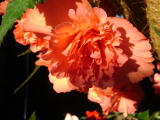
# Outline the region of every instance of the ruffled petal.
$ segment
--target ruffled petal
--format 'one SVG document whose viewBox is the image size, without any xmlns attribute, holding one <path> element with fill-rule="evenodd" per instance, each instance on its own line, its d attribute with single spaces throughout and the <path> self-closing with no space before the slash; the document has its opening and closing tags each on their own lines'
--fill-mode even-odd
<svg viewBox="0 0 160 120">
<path fill-rule="evenodd" d="M 14 34 L 15 40 L 19 43 L 23 45 L 28 45 L 29 43 L 31 51 L 34 52 L 40 51 L 44 51 L 48 49 L 49 49 L 49 41 L 51 37 L 51 35 L 49 35 L 42 33 L 34 33 L 30 31 L 29 32 L 25 32 L 23 29 L 23 25 L 26 20 L 26 17 L 28 14 L 32 9 L 29 9 L 25 12 L 27 13 L 24 13 L 21 19 L 22 20 L 19 20 L 15 21 L 18 23 L 15 25 L 15 28 L 13 32 Z"/>
<path fill-rule="evenodd" d="M 107 20 L 112 24 L 113 24 L 114 29 L 116 29 L 121 32 L 121 36 L 122 40 L 120 47 L 123 51 L 123 53 L 129 57 L 128 61 L 122 66 L 123 67 L 118 69 L 120 70 L 115 71 L 114 75 L 116 80 L 119 79 L 123 80 L 130 81 L 133 83 L 136 83 L 141 80 L 145 77 L 148 77 L 152 75 L 153 73 L 154 66 L 152 63 L 154 59 L 150 51 L 151 50 L 151 46 L 148 39 L 141 33 L 131 24 L 126 20 L 125 19 L 113 17 L 114 18 L 108 17 Z"/>
<path fill-rule="evenodd" d="M 51 75 L 50 73 L 49 75 L 49 79 L 52 84 L 53 82 L 53 89 L 58 93 L 65 92 L 69 92 L 75 89 L 77 88 L 71 84 L 68 79 L 68 78 L 57 79 L 56 77 Z"/>
<path fill-rule="evenodd" d="M 47 35 L 51 35 L 52 26 L 47 25 L 45 18 L 44 13 L 40 13 L 40 12 L 37 6 L 33 9 L 29 9 L 31 10 L 28 12 L 26 16 L 26 20 L 23 22 L 23 26 L 21 27 L 23 27 L 23 31 L 26 32 L 30 32 L 43 33 Z"/>
</svg>

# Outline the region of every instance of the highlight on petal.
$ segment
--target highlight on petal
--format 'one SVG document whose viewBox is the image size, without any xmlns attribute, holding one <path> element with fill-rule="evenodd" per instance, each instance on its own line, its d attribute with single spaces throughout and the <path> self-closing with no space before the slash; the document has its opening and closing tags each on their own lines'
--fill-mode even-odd
<svg viewBox="0 0 160 120">
<path fill-rule="evenodd" d="M 95 14 L 99 19 L 101 23 L 105 23 L 107 19 L 106 18 L 107 15 L 105 11 L 99 8 L 95 7 L 94 9 L 93 7 L 93 10 Z"/>
<path fill-rule="evenodd" d="M 152 78 L 152 82 L 157 83 L 159 83 L 160 81 L 160 73 L 155 73 Z"/>
<path fill-rule="evenodd" d="M 99 103 L 102 108 L 103 114 L 107 115 L 111 112 L 116 111 L 123 113 L 123 114 L 126 118 L 128 114 L 130 114 L 134 113 L 137 109 L 138 105 L 141 101 L 143 99 L 144 95 L 143 91 L 139 84 L 129 84 L 119 83 L 119 84 L 109 88 L 103 90 L 99 88 L 93 86 L 93 87 L 89 89 L 88 98 L 90 100 L 94 102 Z"/>
<path fill-rule="evenodd" d="M 54 75 L 53 77 L 50 73 L 49 75 L 49 79 L 52 84 L 53 82 L 53 89 L 58 93 L 65 92 L 69 92 L 75 89 L 78 89 L 70 83 L 68 79 L 69 78 L 65 78 L 57 79 Z"/>
<path fill-rule="evenodd" d="M 64 120 L 79 120 L 77 116 L 76 115 L 72 115 L 68 113 L 67 113 Z"/>
</svg>

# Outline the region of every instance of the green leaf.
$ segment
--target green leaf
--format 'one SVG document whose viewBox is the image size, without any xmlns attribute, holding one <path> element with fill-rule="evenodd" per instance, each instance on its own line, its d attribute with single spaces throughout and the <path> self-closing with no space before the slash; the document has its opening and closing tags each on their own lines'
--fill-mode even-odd
<svg viewBox="0 0 160 120">
<path fill-rule="evenodd" d="M 38 70 L 40 67 L 41 66 L 36 65 L 33 71 L 27 79 L 14 91 L 14 94 L 22 87 L 27 83 Z"/>
<path fill-rule="evenodd" d="M 34 111 L 29 119 L 30 120 L 36 120 L 36 115 L 35 111 Z"/>
<path fill-rule="evenodd" d="M 109 119 L 117 116 L 121 114 L 118 112 L 114 112 L 110 113 L 108 116 L 107 114 L 107 119 Z"/>
<path fill-rule="evenodd" d="M 81 120 L 87 120 L 87 117 L 82 116 L 80 119 Z"/>
<path fill-rule="evenodd" d="M 153 26 L 152 26 L 154 30 L 157 34 L 160 38 L 160 32 L 158 32 L 158 30 Z"/>
<path fill-rule="evenodd" d="M 17 56 L 18 57 L 25 55 L 31 52 L 30 48 L 29 50 L 28 48 L 26 51 L 22 53 Z"/>
<path fill-rule="evenodd" d="M 110 115 L 111 114 L 107 115 L 107 119 L 111 119 L 112 118 L 117 116 L 112 114 Z"/>
<path fill-rule="evenodd" d="M 150 120 L 160 120 L 160 111 L 158 111 L 154 112 L 150 117 Z"/>
<path fill-rule="evenodd" d="M 45 2 L 45 0 L 13 0 L 9 2 L 7 7 L 6 12 L 3 16 L 2 19 L 2 23 L 0 27 L 0 43 L 1 45 L 2 41 L 8 30 L 12 28 L 14 23 L 16 20 L 20 19 L 20 18 L 26 10 L 27 9 L 29 8 L 33 8 L 38 2 Z"/>
<path fill-rule="evenodd" d="M 149 120 L 149 110 L 148 110 L 141 112 L 137 113 L 136 117 L 141 120 Z"/>
<path fill-rule="evenodd" d="M 157 34 L 160 38 L 160 32 L 158 32 L 158 31 L 149 21 L 149 23 L 153 29 Z"/>
</svg>

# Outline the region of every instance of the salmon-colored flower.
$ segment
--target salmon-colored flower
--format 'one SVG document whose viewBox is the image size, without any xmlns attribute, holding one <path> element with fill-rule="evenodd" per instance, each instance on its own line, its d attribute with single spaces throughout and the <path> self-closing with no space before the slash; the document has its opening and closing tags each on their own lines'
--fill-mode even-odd
<svg viewBox="0 0 160 120">
<path fill-rule="evenodd" d="M 51 37 L 51 32 L 50 34 L 46 34 L 35 32 L 27 31 L 26 33 L 23 28 L 24 22 L 25 22 L 28 15 L 32 9 L 28 9 L 24 15 L 22 16 L 21 20 L 17 20 L 16 23 L 17 21 L 17 25 L 15 25 L 15 30 L 13 31 L 15 38 L 15 40 L 19 43 L 23 45 L 30 45 L 30 48 L 32 52 L 43 51 L 47 50 L 48 48 L 49 50 L 49 41 Z M 36 8 L 37 7 L 33 8 L 36 9 Z"/>
<path fill-rule="evenodd" d="M 64 120 L 79 120 L 77 116 L 69 114 L 70 113 L 67 113 Z"/>
<path fill-rule="evenodd" d="M 43 55 L 42 58 L 47 61 L 51 61 L 51 67 L 50 73 L 58 79 L 65 78 L 69 78 L 69 81 L 75 86 L 79 87 L 84 85 L 88 83 L 91 83 L 96 86 L 104 89 L 109 86 L 113 86 L 115 82 L 116 83 L 121 82 L 120 80 L 124 80 L 126 82 L 130 82 L 135 83 L 141 80 L 145 77 L 149 77 L 153 72 L 154 67 L 152 63 L 153 59 L 150 51 L 151 47 L 147 38 L 143 35 L 130 23 L 126 20 L 121 18 L 112 17 L 108 17 L 103 9 L 95 7 L 93 9 L 90 5 L 86 0 L 82 0 L 82 2 L 76 2 L 77 9 L 70 9 L 69 12 L 65 11 L 62 12 L 69 14 L 63 22 L 61 22 L 54 27 L 52 37 L 50 41 L 50 50 Z M 54 18 L 52 19 L 56 18 L 52 12 L 47 12 Z M 52 18 L 46 16 L 47 20 Z"/>
<path fill-rule="evenodd" d="M 68 0 L 70 1 L 62 0 L 46 0 L 45 4 L 40 4 L 36 5 L 34 9 L 30 9 L 26 16 L 25 20 L 19 25 L 23 31 L 24 34 L 30 33 L 33 34 L 29 39 L 33 39 L 33 36 L 37 36 L 35 42 L 39 38 L 45 41 L 46 36 L 51 36 L 51 40 L 49 37 L 49 48 L 47 47 L 48 51 L 44 52 L 41 58 L 45 61 L 50 61 L 50 66 L 49 70 L 52 75 L 59 79 L 67 78 L 74 86 L 78 87 L 82 87 L 90 84 L 104 89 L 115 84 L 122 81 L 135 83 L 141 80 L 145 77 L 149 77 L 153 72 L 154 67 L 152 63 L 153 59 L 150 51 L 151 47 L 147 38 L 143 35 L 130 23 L 126 20 L 121 18 L 111 17 L 107 17 L 106 13 L 103 9 L 95 7 L 93 9 L 87 0 Z M 39 42 L 42 43 L 43 46 L 43 42 Z"/>
<path fill-rule="evenodd" d="M 94 102 L 95 102 L 99 103 L 102 108 L 103 113 L 106 115 L 107 115 L 111 112 L 116 111 L 123 113 L 126 118 L 127 114 L 131 114 L 135 112 L 137 109 L 138 103 L 140 103 L 144 96 L 143 90 L 142 89 L 138 83 L 127 85 L 123 83 L 119 83 L 118 85 L 111 87 L 106 88 L 108 89 L 103 90 L 99 88 L 95 87 L 90 88 L 89 90 L 88 99 Z"/>
<path fill-rule="evenodd" d="M 10 0 L 6 0 L 0 3 L 0 15 L 3 15 L 4 14 L 7 7 L 9 1 L 12 1 Z"/>
<path fill-rule="evenodd" d="M 106 120 L 106 116 L 100 116 L 100 114 L 95 110 L 93 111 L 89 112 L 91 111 L 86 111 L 87 120 Z"/>
</svg>

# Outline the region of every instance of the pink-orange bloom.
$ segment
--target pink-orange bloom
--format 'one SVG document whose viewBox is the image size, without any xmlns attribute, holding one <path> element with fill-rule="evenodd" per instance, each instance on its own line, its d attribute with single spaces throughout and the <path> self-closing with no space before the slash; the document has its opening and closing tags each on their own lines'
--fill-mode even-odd
<svg viewBox="0 0 160 120">
<path fill-rule="evenodd" d="M 91 111 L 86 111 L 87 120 L 106 120 L 106 116 L 100 116 L 100 114 L 95 110 L 93 111 L 89 112 Z"/>
<path fill-rule="evenodd" d="M 106 115 L 107 115 L 111 112 L 116 111 L 123 113 L 123 114 L 125 117 L 129 114 L 130 114 L 134 113 L 137 109 L 138 103 L 140 103 L 144 96 L 143 90 L 142 89 L 138 83 L 127 85 L 123 83 L 121 83 L 117 85 L 112 87 L 108 87 L 108 88 L 104 90 L 96 87 L 93 87 L 89 89 L 88 99 L 94 102 L 99 103 L 102 108 L 103 113 Z"/>
<path fill-rule="evenodd" d="M 12 1 L 10 0 L 6 0 L 0 3 L 0 15 L 3 15 L 4 14 L 7 7 L 9 1 Z"/>
<path fill-rule="evenodd" d="M 64 120 L 79 120 L 77 116 L 69 114 L 70 113 L 67 113 Z"/>
<path fill-rule="evenodd" d="M 50 31 L 50 34 L 46 34 L 35 32 L 27 31 L 27 32 L 23 30 L 24 26 L 23 28 L 24 22 L 25 22 L 28 15 L 32 9 L 28 9 L 24 15 L 22 16 L 21 20 L 17 20 L 16 23 L 17 21 L 17 25 L 15 25 L 15 30 L 13 31 L 15 38 L 15 40 L 19 43 L 23 45 L 30 45 L 30 48 L 32 52 L 43 51 L 45 51 L 49 49 L 49 41 L 51 37 L 51 33 Z M 36 8 L 35 6 L 34 10 Z M 51 29 L 49 30 L 51 31 Z"/>
<path fill-rule="evenodd" d="M 155 73 L 154 75 L 149 78 L 151 78 L 151 82 L 155 83 L 153 85 L 154 90 L 155 88 L 155 93 L 159 95 L 160 95 L 160 73 Z M 157 68 L 160 72 L 160 61 L 157 65 Z"/>
<path fill-rule="evenodd" d="M 25 20 L 22 24 L 23 33 L 30 32 L 35 34 L 39 34 L 45 36 L 51 36 L 51 39 L 49 39 L 49 47 L 47 52 L 43 54 L 41 58 L 45 61 L 50 61 L 49 70 L 52 75 L 59 80 L 64 78 L 68 79 L 70 83 L 77 87 L 82 87 L 90 84 L 104 89 L 110 86 L 112 86 L 116 83 L 121 82 L 120 80 L 127 82 L 137 83 L 145 77 L 149 77 L 153 72 L 154 67 L 152 63 L 153 59 L 150 51 L 151 47 L 147 38 L 143 35 L 130 23 L 126 20 L 121 18 L 111 17 L 107 17 L 106 13 L 103 9 L 95 7 L 93 9 L 87 0 L 46 0 L 46 4 L 39 4 L 33 9 L 29 10 L 26 16 Z M 48 66 L 44 64 L 40 65 Z"/>
</svg>

